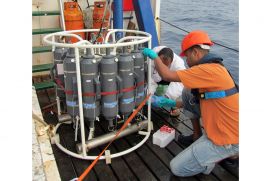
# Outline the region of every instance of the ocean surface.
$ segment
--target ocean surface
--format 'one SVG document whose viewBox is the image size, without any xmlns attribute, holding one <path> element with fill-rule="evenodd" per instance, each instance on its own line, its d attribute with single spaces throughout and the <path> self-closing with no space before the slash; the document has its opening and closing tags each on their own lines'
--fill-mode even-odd
<svg viewBox="0 0 271 181">
<path fill-rule="evenodd" d="M 212 41 L 216 42 L 225 46 L 235 49 L 239 51 L 239 0 L 161 0 L 160 18 L 179 27 L 188 31 L 197 30 L 203 30 L 208 33 Z M 176 54 L 179 54 L 180 50 L 180 42 L 187 33 L 169 25 L 161 21 L 161 44 L 173 49 Z M 239 52 L 236 52 L 217 45 L 214 45 L 210 51 L 221 56 L 225 65 L 231 73 L 237 83 L 239 83 Z"/>
</svg>

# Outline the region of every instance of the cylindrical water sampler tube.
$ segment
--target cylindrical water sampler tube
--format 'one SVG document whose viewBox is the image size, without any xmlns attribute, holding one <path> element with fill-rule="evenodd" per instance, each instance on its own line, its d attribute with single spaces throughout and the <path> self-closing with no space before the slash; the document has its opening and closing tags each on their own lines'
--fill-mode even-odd
<svg viewBox="0 0 271 181">
<path fill-rule="evenodd" d="M 101 92 L 102 97 L 101 101 L 102 113 L 105 118 L 105 119 L 109 121 L 109 126 L 113 128 L 113 120 L 118 114 L 118 85 L 117 81 L 118 74 L 117 76 L 118 68 L 118 62 L 117 64 L 118 59 L 114 56 L 109 54 L 108 50 L 107 49 L 108 54 L 102 57 L 102 59 L 100 63 L 100 72 L 101 88 L 102 94 Z"/>
<path fill-rule="evenodd" d="M 134 76 L 134 61 L 131 55 L 131 54 L 126 52 L 126 48 L 123 49 L 124 52 L 119 54 L 118 69 L 119 75 L 122 81 L 122 85 L 123 85 L 122 89 L 119 91 L 122 93 L 119 100 L 119 110 L 122 116 L 123 114 L 124 118 L 125 120 L 133 110 L 135 106 L 134 89 L 135 89 L 134 84 L 135 83 Z"/>
<path fill-rule="evenodd" d="M 84 117 L 90 119 L 88 120 L 93 121 L 97 118 L 96 117 L 100 115 L 100 104 L 98 100 L 100 99 L 100 88 L 101 90 L 100 83 L 98 77 L 98 63 L 94 55 L 91 54 L 91 49 L 87 48 L 86 54 L 83 55 L 80 62 L 81 73 L 82 85 L 83 105 L 84 111 Z"/>
<path fill-rule="evenodd" d="M 144 85 L 145 80 L 144 63 L 144 57 L 141 50 L 138 50 L 138 46 L 136 44 L 134 48 L 134 49 L 131 54 L 134 60 L 134 69 L 136 80 L 136 101 L 135 105 L 138 106 L 143 100 L 145 96 Z"/>
<path fill-rule="evenodd" d="M 77 86 L 76 73 L 75 56 L 74 52 L 74 48 L 70 48 L 63 62 L 64 64 L 64 71 L 65 87 L 65 91 L 67 108 L 67 112 L 73 117 L 79 115 L 78 102 Z"/>
</svg>

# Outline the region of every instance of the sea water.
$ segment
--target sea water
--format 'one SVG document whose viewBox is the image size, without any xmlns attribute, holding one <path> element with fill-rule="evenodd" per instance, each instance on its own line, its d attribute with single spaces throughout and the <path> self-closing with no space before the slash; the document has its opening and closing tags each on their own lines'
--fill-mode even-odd
<svg viewBox="0 0 271 181">
<path fill-rule="evenodd" d="M 161 0 L 161 4 L 160 17 L 165 20 L 179 27 L 188 31 L 197 30 L 203 30 L 207 32 L 210 36 L 211 40 L 218 43 L 229 47 L 235 49 L 239 51 L 239 4 L 238 0 L 166 0 Z M 165 45 L 173 49 L 175 53 L 179 54 L 180 50 L 180 42 L 187 33 L 162 22 L 161 23 L 161 45 Z M 214 45 L 211 51 L 221 56 L 225 65 L 229 70 L 233 76 L 236 82 L 239 83 L 239 53 L 219 46 L 218 45 Z"/>
</svg>

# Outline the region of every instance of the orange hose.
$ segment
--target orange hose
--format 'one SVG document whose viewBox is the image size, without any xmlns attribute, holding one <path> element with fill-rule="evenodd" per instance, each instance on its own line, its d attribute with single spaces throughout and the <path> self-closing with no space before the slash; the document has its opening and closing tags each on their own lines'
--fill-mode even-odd
<svg viewBox="0 0 271 181">
<path fill-rule="evenodd" d="M 118 131 L 114 137 L 103 150 L 98 156 L 91 164 L 81 175 L 78 179 L 78 181 L 82 181 L 87 175 L 95 165 L 99 159 L 103 154 L 106 150 L 117 137 L 119 136 L 120 132 L 124 130 L 131 121 L 142 108 L 145 104 L 148 99 L 149 99 L 150 95 L 150 93 L 140 104 L 137 108 L 129 117 L 123 125 Z"/>
</svg>

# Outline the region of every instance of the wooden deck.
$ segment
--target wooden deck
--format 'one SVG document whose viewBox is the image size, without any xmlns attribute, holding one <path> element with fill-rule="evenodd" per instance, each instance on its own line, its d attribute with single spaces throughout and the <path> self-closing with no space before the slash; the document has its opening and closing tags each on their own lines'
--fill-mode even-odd
<svg viewBox="0 0 271 181">
<path fill-rule="evenodd" d="M 225 167 L 223 164 L 217 164 L 213 171 L 208 175 L 199 174 L 192 177 L 183 178 L 174 176 L 170 170 L 169 164 L 172 158 L 185 149 L 175 140 L 170 143 L 166 148 L 161 148 L 158 146 L 152 144 L 152 137 L 151 135 L 147 142 L 135 151 L 124 156 L 112 159 L 112 164 L 107 165 L 104 160 L 98 161 L 94 168 L 87 176 L 85 180 L 98 181 L 121 180 L 125 181 L 130 180 L 142 180 L 146 181 L 159 180 L 163 181 L 172 180 L 189 180 L 214 181 L 212 180 L 233 181 L 238 180 L 239 174 L 238 168 Z M 61 151 L 54 144 L 52 147 L 61 178 L 64 181 L 79 177 L 92 161 L 81 160 L 70 156 Z M 176 129 L 176 137 L 181 133 L 185 135 L 188 135 L 192 133 L 191 122 L 182 115 L 178 118 L 170 118 L 166 109 L 152 109 L 152 120 L 154 124 L 154 132 L 165 124 Z M 109 148 L 112 154 L 113 153 L 125 150 L 142 140 L 142 136 L 135 134 L 133 134 L 115 141 L 113 143 Z M 70 150 L 75 152 L 74 131 L 71 125 L 62 125 L 59 130 L 61 144 Z M 42 107 L 55 101 L 52 97 L 54 90 L 44 90 L 37 93 L 39 97 L 40 106 Z M 95 134 L 98 135 L 104 134 L 107 130 L 107 125 L 106 121 L 102 120 L 100 122 L 96 122 L 96 127 Z M 49 123 L 56 123 L 56 117 L 48 112 L 44 114 L 44 119 Z M 92 155 L 97 155 L 101 152 L 105 145 L 94 149 L 89 152 Z"/>
<path fill-rule="evenodd" d="M 200 174 L 193 177 L 183 178 L 174 176 L 170 171 L 169 163 L 171 159 L 184 149 L 184 147 L 174 140 L 165 148 L 161 148 L 158 146 L 152 144 L 152 137 L 151 135 L 147 142 L 137 150 L 127 155 L 117 158 L 112 159 L 112 163 L 107 166 L 104 160 L 99 161 L 91 172 L 90 172 L 85 180 L 126 180 L 159 180 L 163 181 L 172 180 L 200 180 L 204 181 L 208 180 L 226 180 L 224 181 L 238 180 L 238 170 L 236 169 L 225 168 L 219 164 L 215 168 L 210 175 L 206 175 Z M 91 161 L 77 159 L 67 155 L 61 151 L 54 145 L 52 147 L 60 174 L 62 180 L 70 180 L 79 176 L 89 165 Z M 162 109 L 156 110 L 152 109 L 152 120 L 154 124 L 154 132 L 165 124 L 175 128 L 177 135 L 181 133 L 186 135 L 192 133 L 190 120 L 186 119 L 185 120 L 183 115 L 178 118 L 170 118 L 168 112 Z M 142 136 L 135 134 L 133 134 L 115 141 L 113 143 L 109 148 L 112 154 L 126 149 L 132 146 L 142 140 Z M 74 131 L 71 125 L 63 125 L 59 130 L 61 143 L 70 150 L 75 152 Z M 107 122 L 102 119 L 96 127 L 96 136 L 107 132 Z M 88 152 L 92 155 L 97 155 L 101 152 L 105 145 L 101 146 Z M 48 114 L 45 118 L 49 123 L 56 118 L 53 116 Z"/>
</svg>

